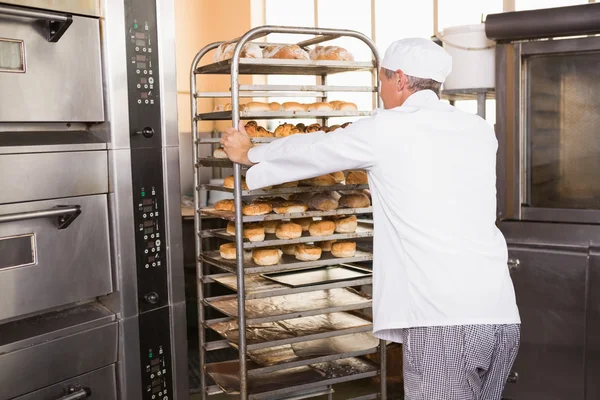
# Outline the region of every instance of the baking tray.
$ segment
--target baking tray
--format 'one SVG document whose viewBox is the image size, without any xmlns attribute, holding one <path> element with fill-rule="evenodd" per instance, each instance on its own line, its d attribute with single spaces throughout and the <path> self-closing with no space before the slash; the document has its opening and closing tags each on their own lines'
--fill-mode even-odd
<svg viewBox="0 0 600 400">
<path fill-rule="evenodd" d="M 372 207 L 368 207 L 364 208 L 341 208 L 330 211 L 321 211 L 311 210 L 301 213 L 276 214 L 272 213 L 264 215 L 254 216 L 243 216 L 242 222 L 255 222 L 270 221 L 309 217 L 318 217 L 344 215 L 368 214 L 372 213 Z M 201 214 L 220 218 L 226 220 L 231 221 L 235 221 L 235 214 L 231 211 L 219 211 L 212 208 L 201 209 Z"/>
<path fill-rule="evenodd" d="M 245 313 L 248 323 L 259 323 L 326 313 L 362 309 L 370 307 L 372 302 L 371 297 L 349 288 L 337 288 L 326 290 L 320 290 L 304 293 L 268 297 L 259 299 L 245 300 Z M 237 296 L 223 296 L 212 299 L 206 299 L 205 303 L 231 318 L 238 318 L 238 305 Z"/>
<path fill-rule="evenodd" d="M 248 376 L 248 391 L 251 399 L 262 399 L 277 395 L 281 395 L 291 392 L 296 392 L 300 389 L 310 389 L 320 386 L 326 386 L 341 382 L 375 376 L 378 372 L 378 366 L 367 360 L 355 358 L 344 359 L 276 371 L 268 374 Z M 240 394 L 240 374 L 239 361 L 228 361 L 224 362 L 207 364 L 205 368 L 207 372 L 219 387 L 227 394 Z M 250 361 L 246 363 L 248 372 L 259 367 L 257 364 Z"/>
<path fill-rule="evenodd" d="M 287 240 L 279 239 L 273 234 L 265 234 L 265 241 L 255 242 L 251 242 L 244 238 L 244 248 L 248 249 L 268 247 L 276 247 L 291 244 L 326 241 L 333 240 L 348 240 L 358 238 L 373 237 L 373 226 L 372 224 L 359 221 L 356 231 L 353 233 L 335 233 L 331 235 L 323 236 L 310 236 L 309 232 L 304 232 L 300 238 Z M 201 232 L 202 237 L 208 237 L 212 236 L 231 241 L 235 241 L 235 236 L 227 233 L 226 228 L 221 228 L 217 229 L 211 229 Z"/>
<path fill-rule="evenodd" d="M 374 69 L 375 65 L 373 61 L 359 62 L 320 60 L 270 59 L 239 58 L 239 75 L 251 74 L 264 75 L 274 74 L 279 75 L 315 75 L 333 74 L 352 71 L 362 71 Z M 195 71 L 196 74 L 231 74 L 232 59 L 229 59 L 199 67 Z"/>
<path fill-rule="evenodd" d="M 372 115 L 372 111 L 280 111 L 264 112 L 240 111 L 240 120 L 255 120 L 278 119 L 284 120 L 287 119 L 295 119 L 299 118 L 304 119 L 320 119 L 324 118 L 355 117 L 366 117 Z M 232 120 L 232 111 L 221 111 L 219 112 L 213 112 L 197 114 L 196 116 L 198 120 L 211 121 Z"/>
<path fill-rule="evenodd" d="M 324 186 L 304 186 L 281 188 L 274 188 L 266 190 L 259 189 L 257 190 L 242 190 L 242 196 L 274 196 L 283 194 L 304 193 L 313 193 L 331 191 L 352 191 L 370 189 L 368 184 L 355 185 L 337 184 L 338 185 Z M 220 191 L 230 193 L 234 193 L 234 189 L 225 188 L 221 185 L 202 184 L 198 186 L 201 189 L 209 191 Z"/>
<path fill-rule="evenodd" d="M 358 279 L 363 277 L 372 276 L 372 271 L 360 267 L 348 265 L 338 265 L 334 266 L 326 266 L 285 271 L 273 273 L 260 274 L 262 277 L 290 287 L 299 287 L 323 284 L 341 281 Z"/>
<path fill-rule="evenodd" d="M 354 257 L 342 258 L 335 257 L 329 252 L 323 252 L 321 258 L 315 261 L 301 261 L 290 255 L 282 255 L 280 262 L 278 264 L 270 266 L 262 266 L 255 264 L 250 255 L 245 256 L 244 268 L 245 274 L 268 273 L 318 266 L 323 266 L 350 263 L 371 261 L 373 258 L 372 252 L 367 252 L 357 249 Z M 204 252 L 200 257 L 201 261 L 208 263 L 228 272 L 236 274 L 237 269 L 236 260 L 231 260 L 222 258 L 218 250 Z"/>
<path fill-rule="evenodd" d="M 349 334 L 372 331 L 372 323 L 364 318 L 345 312 L 339 312 L 298 318 L 274 322 L 255 324 L 247 324 L 246 329 L 246 341 L 248 350 L 252 350 L 276 346 Z M 206 325 L 208 327 L 230 342 L 232 346 L 237 348 L 239 337 L 239 328 L 236 320 L 214 322 Z"/>
</svg>

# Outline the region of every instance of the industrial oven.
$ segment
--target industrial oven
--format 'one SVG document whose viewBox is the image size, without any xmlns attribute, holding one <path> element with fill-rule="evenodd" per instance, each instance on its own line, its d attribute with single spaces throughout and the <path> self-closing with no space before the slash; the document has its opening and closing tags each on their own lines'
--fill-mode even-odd
<svg viewBox="0 0 600 400">
<path fill-rule="evenodd" d="M 522 319 L 521 347 L 505 392 L 505 398 L 515 400 L 590 400 L 600 398 L 600 251 L 600 81 L 597 76 L 600 62 L 600 3 L 578 6 L 490 15 L 486 22 L 487 37 L 498 42 L 496 53 L 496 85 L 498 153 L 498 219 L 500 228 L 507 238 L 509 250 L 509 263 Z"/>
<path fill-rule="evenodd" d="M 174 5 L 172 0 L 0 0 L 0 399 L 38 400 L 185 399 L 188 393 L 186 327 L 182 255 L 174 36 Z"/>
</svg>

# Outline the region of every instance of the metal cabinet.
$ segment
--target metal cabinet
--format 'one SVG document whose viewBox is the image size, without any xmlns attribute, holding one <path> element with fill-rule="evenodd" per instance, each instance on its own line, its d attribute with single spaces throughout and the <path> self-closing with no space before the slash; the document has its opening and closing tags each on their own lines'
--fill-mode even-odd
<svg viewBox="0 0 600 400">
<path fill-rule="evenodd" d="M 585 374 L 586 306 L 586 280 L 589 267 L 588 249 L 584 248 L 577 249 L 564 247 L 509 245 L 509 262 L 522 321 L 521 344 L 518 356 L 511 372 L 512 377 L 506 387 L 504 397 L 513 400 L 573 400 L 584 399 Z M 600 296 L 600 271 L 598 277 L 598 296 Z"/>
</svg>

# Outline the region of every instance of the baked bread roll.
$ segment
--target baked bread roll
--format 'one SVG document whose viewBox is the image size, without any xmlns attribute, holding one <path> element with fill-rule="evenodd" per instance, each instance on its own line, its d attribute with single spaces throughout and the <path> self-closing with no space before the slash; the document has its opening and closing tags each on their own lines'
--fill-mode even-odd
<svg viewBox="0 0 600 400">
<path fill-rule="evenodd" d="M 309 207 L 321 211 L 330 211 L 334 210 L 338 208 L 338 198 L 331 192 L 325 192 L 323 193 L 317 193 L 311 197 L 308 203 Z"/>
<path fill-rule="evenodd" d="M 247 239 L 251 242 L 255 242 L 264 241 L 265 237 L 265 229 L 261 224 L 257 223 L 250 223 L 248 224 L 244 224 L 243 229 L 243 237 Z M 230 221 L 227 226 L 226 230 L 228 234 L 235 236 L 235 222 Z"/>
<path fill-rule="evenodd" d="M 293 219 L 293 222 L 298 224 L 302 226 L 302 230 L 304 231 L 308 231 L 309 229 L 310 224 L 314 221 L 313 220 L 311 217 L 307 217 L 303 218 L 299 218 Z"/>
<path fill-rule="evenodd" d="M 342 126 L 340 125 L 333 125 L 330 127 L 328 127 L 326 133 L 330 133 L 340 128 Z"/>
<path fill-rule="evenodd" d="M 284 222 L 277 226 L 275 234 L 278 239 L 287 240 L 300 238 L 302 235 L 302 226 L 298 224 L 291 222 Z"/>
<path fill-rule="evenodd" d="M 270 204 L 266 203 L 250 203 L 252 204 L 245 205 L 242 209 L 243 216 L 244 215 L 249 216 L 264 215 L 270 213 L 273 209 L 273 208 Z"/>
<path fill-rule="evenodd" d="M 343 124 L 342 123 L 341 128 L 345 128 L 353 123 L 351 122 L 347 122 Z"/>
<path fill-rule="evenodd" d="M 229 176 L 224 179 L 223 187 L 225 188 L 234 189 L 234 176 Z M 245 179 L 246 178 L 242 177 L 242 189 L 244 190 L 248 190 L 248 187 L 245 181 Z"/>
<path fill-rule="evenodd" d="M 232 106 L 231 103 L 226 103 L 224 106 L 224 111 L 230 111 L 232 110 Z"/>
<path fill-rule="evenodd" d="M 275 265 L 280 261 L 282 253 L 281 249 L 273 248 L 263 248 L 261 249 L 253 249 L 252 254 L 252 258 L 255 264 L 263 266 Z"/>
<path fill-rule="evenodd" d="M 345 176 L 343 172 L 339 171 L 331 174 L 331 175 L 334 179 L 336 183 L 337 184 L 341 183 L 345 180 Z"/>
<path fill-rule="evenodd" d="M 258 126 L 255 121 L 249 121 L 245 126 L 246 131 L 250 137 L 273 137 L 274 135 L 261 126 Z"/>
<path fill-rule="evenodd" d="M 220 252 L 220 256 L 225 259 L 232 260 L 236 259 L 236 244 L 234 243 L 225 243 L 220 246 L 219 250 Z"/>
<path fill-rule="evenodd" d="M 280 125 L 276 128 L 276 129 L 274 133 L 275 137 L 286 137 L 295 134 L 300 133 L 298 129 L 293 125 L 291 124 L 285 123 Z"/>
<path fill-rule="evenodd" d="M 228 157 L 224 149 L 219 147 L 220 148 L 216 148 L 213 152 L 213 157 L 223 159 L 227 159 Z"/>
<path fill-rule="evenodd" d="M 241 110 L 244 111 L 265 112 L 271 111 L 269 104 L 261 102 L 250 102 L 243 105 L 241 105 Z"/>
<path fill-rule="evenodd" d="M 329 186 L 334 185 L 337 183 L 335 178 L 330 174 L 326 174 L 328 175 L 317 176 L 319 177 L 312 178 L 310 182 L 312 186 Z"/>
<path fill-rule="evenodd" d="M 366 172 L 361 170 L 352 170 L 347 173 L 346 178 L 346 184 L 349 185 L 368 184 L 368 176 Z"/>
<path fill-rule="evenodd" d="M 274 188 L 285 188 L 296 187 L 300 184 L 299 183 L 298 181 L 294 181 L 290 182 L 287 182 L 279 185 L 275 185 Z"/>
<path fill-rule="evenodd" d="M 315 261 L 320 259 L 322 252 L 322 248 L 311 245 L 301 244 L 295 245 L 295 256 L 297 260 L 304 261 Z"/>
<path fill-rule="evenodd" d="M 307 127 L 306 128 L 305 132 L 308 133 L 320 131 L 322 130 L 322 126 L 320 124 L 316 123 L 315 123 L 313 124 L 312 124 Z"/>
<path fill-rule="evenodd" d="M 297 201 L 301 202 L 308 203 L 313 196 L 313 193 L 309 192 L 303 192 L 299 193 L 294 193 L 289 196 L 289 200 Z M 302 181 L 299 182 L 302 184 Z"/>
<path fill-rule="evenodd" d="M 308 53 L 297 45 L 293 44 L 288 45 L 274 45 L 266 46 L 263 50 L 263 57 L 273 59 L 292 59 L 309 60 L 310 58 Z"/>
<path fill-rule="evenodd" d="M 337 242 L 332 244 L 331 252 L 334 257 L 343 258 L 354 257 L 356 253 L 356 242 L 343 241 Z"/>
<path fill-rule="evenodd" d="M 328 102 L 333 108 L 334 110 L 338 110 L 340 105 L 344 103 L 345 103 L 345 101 L 337 100 L 332 100 Z"/>
<path fill-rule="evenodd" d="M 270 204 L 273 208 L 277 206 L 279 206 L 283 203 L 287 201 L 287 200 L 282 197 L 269 197 L 259 198 L 253 201 L 252 203 L 265 203 Z"/>
<path fill-rule="evenodd" d="M 305 180 L 300 180 L 299 183 L 300 186 L 312 186 L 312 179 L 303 179 Z"/>
<path fill-rule="evenodd" d="M 354 215 L 345 217 L 335 220 L 335 232 L 340 233 L 355 233 L 358 225 L 357 222 L 357 217 Z"/>
<path fill-rule="evenodd" d="M 222 43 L 217 49 L 215 54 L 213 58 L 214 62 L 217 62 L 232 58 L 236 47 L 237 43 Z M 249 42 L 244 45 L 240 54 L 240 58 L 263 58 L 263 52 L 260 47 L 256 43 Z"/>
<path fill-rule="evenodd" d="M 326 241 L 318 242 L 315 244 L 321 248 L 323 252 L 331 252 L 332 245 L 337 241 L 335 240 L 328 240 L 330 241 Z"/>
<path fill-rule="evenodd" d="M 267 105 L 269 105 L 270 111 L 281 111 L 282 107 L 282 105 L 280 103 L 276 102 L 271 102 Z"/>
<path fill-rule="evenodd" d="M 282 251 L 284 255 L 295 255 L 295 252 L 296 244 L 292 244 L 288 245 L 283 245 L 281 248 Z"/>
<path fill-rule="evenodd" d="M 320 221 L 314 221 L 310 224 L 309 228 L 309 232 L 311 236 L 328 236 L 334 234 L 336 225 L 333 221 L 327 220 L 322 220 Z"/>
<path fill-rule="evenodd" d="M 275 234 L 276 230 L 276 228 L 280 223 L 280 221 L 264 221 L 263 223 L 263 227 L 266 234 Z"/>
<path fill-rule="evenodd" d="M 235 204 L 233 199 L 223 199 L 225 200 L 220 200 L 215 203 L 214 207 L 216 211 L 234 211 L 235 209 Z"/>
<path fill-rule="evenodd" d="M 338 106 L 337 110 L 342 111 L 358 111 L 358 108 L 356 104 L 351 102 L 344 102 Z"/>
<path fill-rule="evenodd" d="M 311 104 L 310 104 L 306 107 L 306 111 L 333 111 L 333 107 L 328 103 L 324 102 L 319 102 Z"/>
<path fill-rule="evenodd" d="M 285 111 L 306 111 L 306 106 L 300 103 L 296 102 L 284 102 L 282 105 L 282 109 Z"/>
<path fill-rule="evenodd" d="M 280 214 L 301 213 L 308 211 L 308 206 L 302 202 L 294 201 L 287 201 L 282 203 L 278 206 L 273 209 L 276 214 Z"/>
<path fill-rule="evenodd" d="M 296 123 L 296 127 L 300 133 L 305 133 L 306 131 L 306 125 L 302 123 L 298 123 L 297 125 Z"/>
<path fill-rule="evenodd" d="M 310 50 L 309 54 L 310 60 L 319 60 L 342 61 L 354 61 L 354 57 L 350 52 L 343 48 L 338 46 L 316 46 Z"/>
<path fill-rule="evenodd" d="M 369 197 L 365 194 L 361 193 L 356 193 L 352 194 L 347 194 L 342 196 L 339 200 L 339 207 L 358 208 L 365 208 L 370 206 L 371 204 Z"/>
</svg>

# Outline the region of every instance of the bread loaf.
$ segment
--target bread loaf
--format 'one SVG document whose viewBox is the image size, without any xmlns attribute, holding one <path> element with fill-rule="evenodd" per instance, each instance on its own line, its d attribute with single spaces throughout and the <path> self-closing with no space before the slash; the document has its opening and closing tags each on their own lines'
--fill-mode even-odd
<svg viewBox="0 0 600 400">
<path fill-rule="evenodd" d="M 286 137 L 295 134 L 299 133 L 299 131 L 294 125 L 286 123 L 279 125 L 276 129 L 274 133 L 275 137 Z"/>
<path fill-rule="evenodd" d="M 334 185 L 337 183 L 335 178 L 330 174 L 326 174 L 328 175 L 317 176 L 319 177 L 312 178 L 310 182 L 312 186 L 329 186 Z"/>
<path fill-rule="evenodd" d="M 334 179 L 336 183 L 337 184 L 342 183 L 345 179 L 344 173 L 340 171 L 339 171 L 331 174 L 331 175 Z"/>
<path fill-rule="evenodd" d="M 312 111 L 333 111 L 333 107 L 328 103 L 324 102 L 319 102 L 307 105 L 306 110 L 307 111 L 311 112 Z"/>
<path fill-rule="evenodd" d="M 263 50 L 263 57 L 273 59 L 292 59 L 309 60 L 310 58 L 307 52 L 298 46 L 299 45 L 292 44 L 288 45 L 274 45 L 266 46 Z"/>
<path fill-rule="evenodd" d="M 320 259 L 322 252 L 322 248 L 311 245 L 301 244 L 295 245 L 295 256 L 298 260 L 303 261 L 315 261 Z"/>
<path fill-rule="evenodd" d="M 227 159 L 228 157 L 224 149 L 219 147 L 220 148 L 216 148 L 213 152 L 213 157 L 221 159 Z"/>
<path fill-rule="evenodd" d="M 309 56 L 311 60 L 320 60 L 343 61 L 354 61 L 354 57 L 350 52 L 343 48 L 338 46 L 317 46 L 309 51 Z"/>
<path fill-rule="evenodd" d="M 310 224 L 309 228 L 309 232 L 311 236 L 327 236 L 332 235 L 335 231 L 336 225 L 333 221 L 327 220 L 320 221 L 314 221 Z"/>
<path fill-rule="evenodd" d="M 267 203 L 250 203 L 252 204 L 245 205 L 242 210 L 243 215 L 249 216 L 264 215 L 270 213 L 273 209 L 271 205 Z"/>
<path fill-rule="evenodd" d="M 321 124 L 315 123 L 313 124 L 312 124 L 307 127 L 306 128 L 305 132 L 307 133 L 316 132 L 322 130 Z"/>
<path fill-rule="evenodd" d="M 335 232 L 340 233 L 354 233 L 357 228 L 357 218 L 354 214 L 352 216 L 340 218 L 335 220 Z"/>
<path fill-rule="evenodd" d="M 214 56 L 213 61 L 217 62 L 232 58 L 236 47 L 237 43 L 222 43 L 217 49 Z M 255 43 L 249 42 L 244 45 L 240 54 L 240 58 L 263 58 L 263 52 L 259 46 Z"/>
<path fill-rule="evenodd" d="M 313 220 L 311 217 L 307 217 L 303 218 L 297 218 L 293 219 L 293 222 L 298 224 L 302 226 L 302 230 L 304 231 L 308 231 L 309 229 L 310 224 L 314 221 Z"/>
<path fill-rule="evenodd" d="M 280 111 L 282 110 L 282 106 L 280 103 L 276 102 L 271 102 L 267 105 L 269 105 L 270 111 Z"/>
<path fill-rule="evenodd" d="M 356 242 L 343 241 L 341 242 L 337 242 L 332 244 L 331 252 L 333 256 L 340 258 L 354 257 L 356 252 Z"/>
<path fill-rule="evenodd" d="M 269 104 L 261 102 L 250 102 L 245 104 L 241 105 L 241 109 L 242 111 L 263 112 L 267 112 L 271 111 Z"/>
<path fill-rule="evenodd" d="M 361 170 L 352 170 L 347 173 L 346 178 L 346 184 L 349 185 L 368 184 L 368 176 L 366 172 Z"/>
<path fill-rule="evenodd" d="M 342 111 L 358 111 L 358 108 L 356 104 L 355 103 L 347 102 L 343 102 L 338 106 L 337 110 Z"/>
<path fill-rule="evenodd" d="M 232 260 L 236 259 L 236 244 L 234 243 L 225 243 L 220 246 L 219 250 L 220 252 L 220 256 L 225 259 Z"/>
<path fill-rule="evenodd" d="M 296 187 L 300 184 L 299 183 L 298 181 L 294 181 L 290 182 L 287 182 L 279 185 L 275 185 L 274 188 L 285 188 Z"/>
<path fill-rule="evenodd" d="M 276 227 L 279 225 L 280 221 L 264 221 L 263 224 L 264 230 L 266 234 L 275 234 L 276 230 Z"/>
<path fill-rule="evenodd" d="M 220 200 L 215 203 L 214 207 L 216 211 L 234 211 L 235 207 L 234 200 L 232 199 L 223 199 L 225 200 Z"/>
<path fill-rule="evenodd" d="M 244 224 L 243 229 L 243 237 L 247 239 L 252 242 L 264 241 L 265 237 L 265 229 L 261 224 L 257 223 L 250 223 L 248 224 Z M 226 230 L 228 234 L 235 236 L 235 223 L 230 221 L 227 226 Z"/>
<path fill-rule="evenodd" d="M 234 176 L 229 176 L 224 179 L 223 187 L 226 188 L 230 189 L 234 189 Z M 244 190 L 248 190 L 248 187 L 245 181 L 245 179 L 246 178 L 242 177 L 242 189 Z"/>
<path fill-rule="evenodd" d="M 284 255 L 295 255 L 295 252 L 296 244 L 292 244 L 288 245 L 283 245 L 281 248 L 282 251 Z"/>
<path fill-rule="evenodd" d="M 280 249 L 274 248 L 276 249 L 268 248 L 264 248 L 260 249 L 253 249 L 252 254 L 252 258 L 254 262 L 258 265 L 265 266 L 274 265 L 280 262 L 282 252 Z"/>
<path fill-rule="evenodd" d="M 323 193 L 317 193 L 311 197 L 308 203 L 309 207 L 321 211 L 330 211 L 334 210 L 338 208 L 338 197 L 331 192 L 325 192 Z"/>
<path fill-rule="evenodd" d="M 286 222 L 278 225 L 276 229 L 276 234 L 275 232 L 276 237 L 283 240 L 296 239 L 302 237 L 302 229 L 301 225 L 291 222 Z"/>
<path fill-rule="evenodd" d="M 371 204 L 370 200 L 368 196 L 362 193 L 357 193 L 353 194 L 347 194 L 342 196 L 339 200 L 339 207 L 358 208 L 365 208 L 370 206 Z"/>
<path fill-rule="evenodd" d="M 302 213 L 307 211 L 308 207 L 307 205 L 301 202 L 295 201 L 287 201 L 282 203 L 278 206 L 274 208 L 275 213 L 279 214 Z"/>
<path fill-rule="evenodd" d="M 282 103 L 282 109 L 285 111 L 306 111 L 306 106 L 300 103 L 296 102 L 286 102 Z"/>
<path fill-rule="evenodd" d="M 318 242 L 315 244 L 321 248 L 323 252 L 331 252 L 332 245 L 337 241 L 335 240 L 330 240 L 326 241 Z"/>
</svg>

